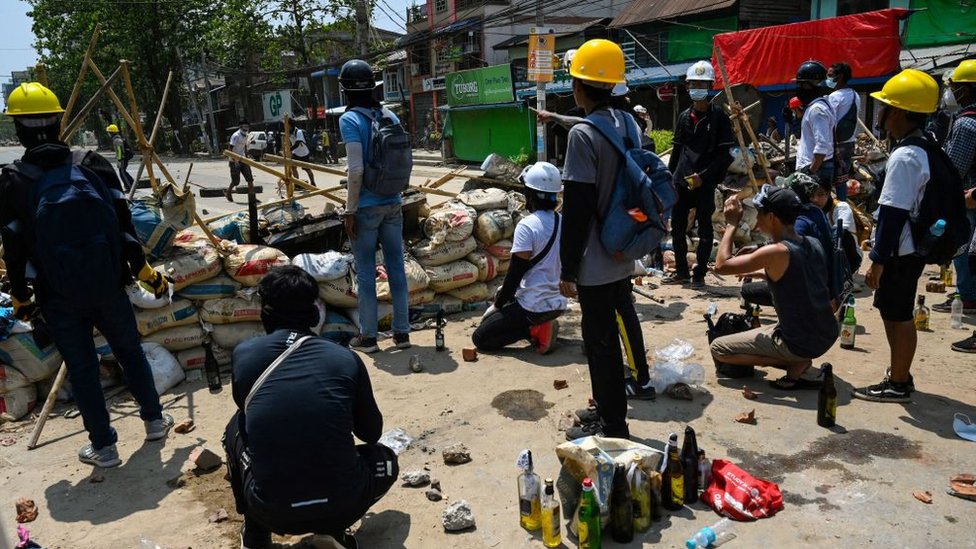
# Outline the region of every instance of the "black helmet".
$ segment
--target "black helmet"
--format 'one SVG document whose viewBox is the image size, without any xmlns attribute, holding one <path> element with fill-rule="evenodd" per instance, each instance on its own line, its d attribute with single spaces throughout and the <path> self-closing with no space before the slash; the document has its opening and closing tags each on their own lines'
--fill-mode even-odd
<svg viewBox="0 0 976 549">
<path fill-rule="evenodd" d="M 345 62 L 340 71 L 338 79 L 342 89 L 346 91 L 371 90 L 376 86 L 372 69 L 368 63 L 359 59 L 355 59 Z"/>
<path fill-rule="evenodd" d="M 796 82 L 806 81 L 814 84 L 819 85 L 825 81 L 827 77 L 827 69 L 820 61 L 810 60 L 801 64 L 796 74 Z"/>
</svg>

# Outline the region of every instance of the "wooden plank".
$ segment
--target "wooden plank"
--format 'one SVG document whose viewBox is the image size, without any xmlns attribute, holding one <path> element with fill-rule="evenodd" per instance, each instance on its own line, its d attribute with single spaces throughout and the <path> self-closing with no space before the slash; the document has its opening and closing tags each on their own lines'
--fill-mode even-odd
<svg viewBox="0 0 976 549">
<path fill-rule="evenodd" d="M 430 194 L 452 198 L 456 198 L 458 193 L 454 193 L 436 188 L 421 186 L 410 186 L 409 189 L 415 189 L 426 194 Z"/>
<path fill-rule="evenodd" d="M 277 163 L 294 166 L 334 175 L 343 176 L 347 176 L 346 171 L 312 163 L 300 161 L 280 156 L 270 154 L 266 154 L 262 157 Z"/>
<path fill-rule="evenodd" d="M 93 32 L 92 37 L 84 55 L 78 78 L 75 83 L 70 97 L 65 107 L 61 122 L 61 127 L 62 133 L 70 119 L 71 113 L 79 97 L 80 91 L 91 62 L 91 58 L 98 40 L 101 28 L 101 23 L 97 23 Z"/>
<path fill-rule="evenodd" d="M 224 150 L 223 155 L 229 158 L 235 159 L 263 172 L 273 175 L 283 180 L 292 182 L 312 192 L 320 190 L 319 189 L 299 179 L 289 176 L 284 173 L 242 156 L 236 154 L 229 150 Z M 330 193 L 322 192 L 319 194 L 345 206 L 346 201 Z"/>
</svg>

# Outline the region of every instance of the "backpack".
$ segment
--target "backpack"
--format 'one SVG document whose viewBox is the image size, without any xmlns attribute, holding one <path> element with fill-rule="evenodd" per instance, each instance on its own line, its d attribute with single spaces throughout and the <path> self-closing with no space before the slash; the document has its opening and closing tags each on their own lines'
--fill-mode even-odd
<svg viewBox="0 0 976 549">
<path fill-rule="evenodd" d="M 966 213 L 963 188 L 961 176 L 944 150 L 930 137 L 908 137 L 901 141 L 897 147 L 913 145 L 920 147 L 926 152 L 929 164 L 930 178 L 925 187 L 917 218 L 910 220 L 910 227 L 916 250 L 915 255 L 924 259 L 926 264 L 935 265 L 944 265 L 959 254 L 960 248 L 969 243 L 972 232 Z M 944 233 L 938 237 L 933 237 L 928 229 L 939 219 L 945 220 L 946 224 Z"/>
<path fill-rule="evenodd" d="M 725 312 L 714 322 L 712 318 L 714 311 L 710 309 L 704 316 L 708 327 L 706 334 L 709 343 L 720 337 L 752 330 L 752 311 L 748 310 L 745 314 L 741 313 Z M 754 375 L 754 366 L 745 366 L 728 364 L 714 359 L 717 375 L 728 378 L 748 378 Z"/>
<path fill-rule="evenodd" d="M 363 183 L 366 189 L 381 196 L 397 195 L 408 188 L 412 169 L 412 148 L 409 136 L 401 124 L 395 122 L 378 110 L 372 111 L 362 108 L 355 108 L 354 110 L 371 121 L 371 132 L 369 144 L 369 161 L 364 167 L 364 178 Z"/>
<path fill-rule="evenodd" d="M 642 258 L 656 249 L 667 232 L 667 223 L 670 218 L 672 207 L 677 203 L 677 194 L 672 182 L 672 176 L 665 165 L 657 155 L 639 148 L 640 140 L 636 122 L 628 113 L 620 112 L 628 128 L 627 145 L 610 124 L 601 118 L 591 115 L 584 120 L 610 142 L 622 157 L 608 207 L 601 219 L 600 242 L 614 257 L 631 260 Z"/>
<path fill-rule="evenodd" d="M 75 151 L 70 162 L 45 170 L 35 165 L 19 161 L 7 168 L 30 180 L 28 194 L 27 237 L 33 248 L 33 258 L 38 274 L 43 276 L 44 284 L 60 297 L 73 304 L 92 305 L 101 302 L 119 290 L 122 273 L 122 234 L 113 202 L 107 186 L 97 174 L 80 164 L 86 151 Z"/>
<path fill-rule="evenodd" d="M 835 144 L 845 142 L 854 136 L 857 126 L 857 104 L 856 100 L 852 100 L 851 106 L 846 114 L 837 121 L 834 132 Z"/>
</svg>

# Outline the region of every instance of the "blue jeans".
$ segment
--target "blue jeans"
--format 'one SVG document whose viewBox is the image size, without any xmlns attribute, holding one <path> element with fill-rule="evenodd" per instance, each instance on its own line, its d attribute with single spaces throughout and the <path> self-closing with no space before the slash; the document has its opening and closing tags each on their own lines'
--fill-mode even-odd
<svg viewBox="0 0 976 549">
<path fill-rule="evenodd" d="M 974 278 L 974 273 L 970 270 L 969 261 L 969 254 L 965 253 L 954 259 L 954 263 L 956 271 L 956 286 L 962 300 L 967 302 L 976 301 L 976 278 Z M 971 230 L 976 226 L 976 210 L 967 210 L 967 217 L 969 221 Z"/>
<path fill-rule="evenodd" d="M 360 208 L 356 214 L 356 238 L 352 240 L 352 244 L 357 273 L 361 334 L 365 337 L 375 337 L 377 333 L 376 257 L 377 243 L 382 249 L 394 308 L 393 331 L 399 334 L 406 334 L 410 332 L 408 302 L 408 289 L 403 258 L 404 251 L 402 206 L 398 204 Z"/>
<path fill-rule="evenodd" d="M 132 306 L 125 292 L 121 289 L 114 295 L 90 307 L 81 307 L 55 299 L 40 304 L 51 335 L 66 364 L 74 398 L 93 447 L 99 449 L 117 443 L 117 433 L 111 426 L 99 375 L 99 361 L 93 340 L 93 327 L 97 329 L 107 340 L 123 371 L 130 391 L 140 407 L 140 417 L 145 421 L 162 419 L 162 409 L 149 364 L 142 349 Z"/>
</svg>

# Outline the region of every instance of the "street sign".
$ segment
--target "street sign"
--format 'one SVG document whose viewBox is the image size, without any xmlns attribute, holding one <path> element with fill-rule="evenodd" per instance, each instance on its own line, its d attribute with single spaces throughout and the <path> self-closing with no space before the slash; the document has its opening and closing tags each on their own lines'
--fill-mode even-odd
<svg viewBox="0 0 976 549">
<path fill-rule="evenodd" d="M 291 95 L 289 90 L 280 90 L 263 94 L 262 101 L 263 106 L 264 122 L 281 121 L 286 114 L 291 114 Z"/>
<path fill-rule="evenodd" d="M 528 77 L 531 82 L 549 82 L 553 79 L 555 44 L 555 37 L 551 28 L 539 28 L 533 27 L 530 31 L 528 46 Z"/>
<path fill-rule="evenodd" d="M 663 102 L 671 101 L 675 96 L 676 92 L 675 87 L 672 83 L 666 83 L 656 89 L 656 95 L 659 100 Z"/>
</svg>

